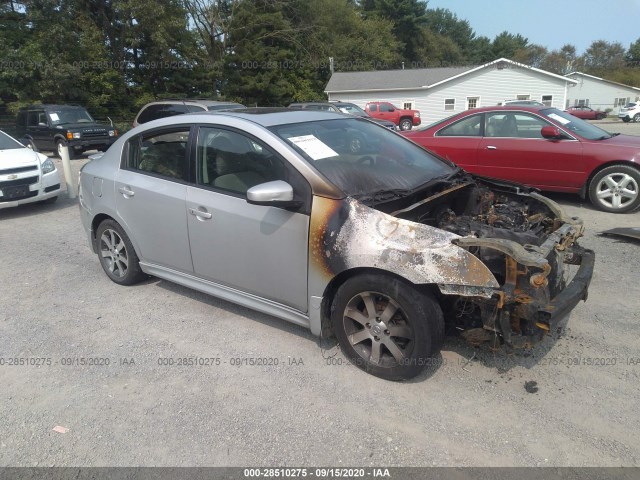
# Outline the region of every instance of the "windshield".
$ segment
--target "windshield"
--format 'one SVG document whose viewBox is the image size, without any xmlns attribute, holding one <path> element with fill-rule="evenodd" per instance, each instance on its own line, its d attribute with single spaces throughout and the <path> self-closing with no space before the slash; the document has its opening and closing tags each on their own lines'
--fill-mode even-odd
<svg viewBox="0 0 640 480">
<path fill-rule="evenodd" d="M 357 197 L 392 190 L 412 190 L 436 178 L 450 175 L 456 172 L 455 167 L 441 160 L 404 138 L 381 126 L 360 118 L 344 118 L 274 126 L 269 129 L 299 152 L 306 160 L 346 194 Z"/>
<path fill-rule="evenodd" d="M 25 148 L 24 146 L 3 132 L 0 131 L 0 150 L 16 149 L 21 148 Z"/>
<path fill-rule="evenodd" d="M 551 119 L 555 122 L 561 125 L 566 129 L 586 139 L 593 140 L 599 140 L 609 138 L 612 136 L 610 133 L 596 126 L 574 116 L 567 112 L 564 112 L 554 108 L 539 111 L 541 114 Z"/>
<path fill-rule="evenodd" d="M 337 107 L 341 112 L 357 116 L 369 116 L 365 111 L 356 105 L 354 104 L 336 104 Z"/>
<path fill-rule="evenodd" d="M 90 123 L 95 121 L 86 110 L 82 108 L 64 108 L 66 109 L 55 110 L 48 112 L 49 117 L 52 125 L 74 124 L 79 123 Z"/>
</svg>

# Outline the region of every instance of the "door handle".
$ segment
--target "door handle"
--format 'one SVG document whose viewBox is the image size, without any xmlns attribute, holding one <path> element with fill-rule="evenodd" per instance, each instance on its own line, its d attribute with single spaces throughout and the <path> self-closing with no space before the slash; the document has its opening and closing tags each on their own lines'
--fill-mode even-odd
<svg viewBox="0 0 640 480">
<path fill-rule="evenodd" d="M 492 145 L 490 145 L 485 148 L 492 150 L 497 150 L 497 147 Z"/>
<path fill-rule="evenodd" d="M 210 219 L 212 218 L 212 214 L 208 212 L 198 209 L 193 208 L 189 208 L 188 210 L 190 214 L 191 214 L 197 217 L 202 220 L 203 219 Z M 201 207 L 199 208 L 203 208 L 205 207 Z"/>
<path fill-rule="evenodd" d="M 125 196 L 125 198 L 133 197 L 135 194 L 136 193 L 128 188 L 130 187 L 120 187 L 119 190 L 119 192 Z"/>
</svg>

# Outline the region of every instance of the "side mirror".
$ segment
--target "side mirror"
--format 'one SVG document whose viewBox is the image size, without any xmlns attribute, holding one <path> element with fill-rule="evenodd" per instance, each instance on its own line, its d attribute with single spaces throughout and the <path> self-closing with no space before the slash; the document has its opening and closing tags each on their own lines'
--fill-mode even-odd
<svg viewBox="0 0 640 480">
<path fill-rule="evenodd" d="M 248 189 L 246 196 L 248 203 L 257 205 L 270 206 L 285 208 L 299 207 L 302 203 L 298 201 L 294 201 L 293 188 L 286 182 L 280 180 L 276 180 L 256 185 Z"/>
<path fill-rule="evenodd" d="M 391 108 L 387 111 L 390 113 L 395 112 L 395 109 Z"/>
<path fill-rule="evenodd" d="M 543 127 L 542 126 L 541 133 L 542 137 L 549 139 L 556 139 L 556 140 L 564 138 L 564 136 L 558 127 L 548 125 Z"/>
<path fill-rule="evenodd" d="M 40 123 L 39 121 L 38 126 L 46 127 L 48 126 L 47 123 L 41 122 Z"/>
</svg>

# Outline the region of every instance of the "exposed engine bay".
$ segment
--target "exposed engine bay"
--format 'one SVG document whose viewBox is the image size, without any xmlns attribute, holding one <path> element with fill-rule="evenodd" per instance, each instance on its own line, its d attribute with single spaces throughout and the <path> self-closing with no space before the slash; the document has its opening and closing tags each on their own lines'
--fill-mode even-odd
<svg viewBox="0 0 640 480">
<path fill-rule="evenodd" d="M 455 286 L 439 285 L 445 303 L 449 308 L 448 321 L 469 341 L 474 344 L 489 342 L 496 346 L 503 343 L 510 347 L 529 346 L 553 329 L 552 319 L 557 319 L 567 312 L 581 300 L 585 300 L 593 268 L 594 253 L 577 246 L 576 241 L 583 233 L 582 221 L 575 217 L 567 217 L 558 205 L 529 188 L 498 181 L 480 179 L 464 174 L 449 182 L 444 182 L 428 192 L 424 198 L 388 202 L 375 208 L 383 209 L 392 216 L 432 226 L 461 236 L 452 242 L 467 250 L 483 262 L 494 275 L 501 288 L 485 290 Z M 581 269 L 568 267 L 581 264 Z"/>
</svg>

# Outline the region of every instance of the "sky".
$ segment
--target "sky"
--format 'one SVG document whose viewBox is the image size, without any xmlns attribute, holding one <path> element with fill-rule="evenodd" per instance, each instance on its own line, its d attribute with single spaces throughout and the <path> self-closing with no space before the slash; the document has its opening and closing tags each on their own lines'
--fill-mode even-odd
<svg viewBox="0 0 640 480">
<path fill-rule="evenodd" d="M 626 48 L 640 37 L 640 0 L 428 0 L 428 9 L 446 8 L 456 14 L 459 19 L 467 20 L 477 36 L 486 36 L 492 39 L 505 30 L 513 34 L 520 34 L 528 39 L 530 43 L 542 45 L 549 50 L 556 50 L 568 43 L 575 46 L 578 54 L 582 54 L 595 40 L 618 41 Z"/>
</svg>

